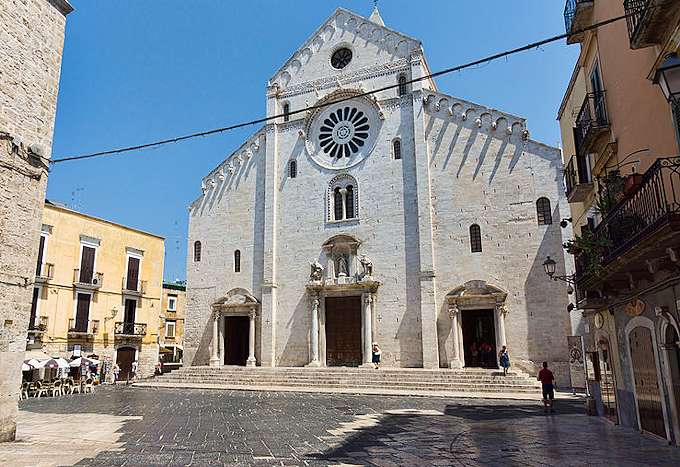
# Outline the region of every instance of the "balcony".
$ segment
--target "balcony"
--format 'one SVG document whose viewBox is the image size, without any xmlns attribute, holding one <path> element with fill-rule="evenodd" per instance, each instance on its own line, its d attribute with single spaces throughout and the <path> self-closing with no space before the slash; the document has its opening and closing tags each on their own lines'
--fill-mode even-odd
<svg viewBox="0 0 680 467">
<path fill-rule="evenodd" d="M 147 281 L 137 280 L 132 279 L 127 277 L 123 277 L 122 282 L 122 293 L 129 295 L 141 296 L 146 294 L 147 286 Z"/>
<path fill-rule="evenodd" d="M 35 282 L 38 283 L 46 283 L 53 279 L 54 275 L 54 265 L 50 263 L 42 263 L 37 265 L 36 271 Z"/>
<path fill-rule="evenodd" d="M 609 124 L 606 106 L 605 94 L 604 90 L 587 94 L 577 116 L 574 132 L 577 155 L 582 157 L 592 152 L 595 144 L 602 135 L 607 133 L 609 129 Z"/>
<path fill-rule="evenodd" d="M 574 32 L 591 25 L 594 0 L 567 0 L 565 5 L 564 16 L 566 33 L 569 34 L 567 41 L 568 44 L 576 43 L 581 41 L 583 34 L 574 34 Z"/>
<path fill-rule="evenodd" d="M 35 322 L 30 324 L 28 329 L 29 333 L 36 334 L 41 334 L 47 332 L 48 322 L 48 316 L 42 316 L 36 318 Z"/>
<path fill-rule="evenodd" d="M 93 337 L 97 334 L 99 327 L 99 320 L 87 320 L 69 319 L 68 328 L 68 337 L 73 338 L 89 338 Z"/>
<path fill-rule="evenodd" d="M 583 202 L 593 190 L 593 182 L 589 164 L 589 160 L 587 156 L 572 156 L 569 162 L 565 168 L 564 176 L 565 180 L 566 193 L 569 203 Z"/>
<path fill-rule="evenodd" d="M 98 272 L 88 272 L 84 270 L 78 269 L 74 269 L 74 277 L 73 282 L 74 286 L 79 288 L 93 290 L 97 290 L 101 288 L 103 280 L 103 274 Z"/>
<path fill-rule="evenodd" d="M 640 184 L 623 195 L 619 202 L 609 211 L 602 221 L 593 231 L 594 240 L 602 241 L 603 246 L 596 252 L 579 252 L 575 258 L 577 287 L 585 294 L 589 292 L 588 288 L 597 289 L 596 283 L 607 283 L 608 287 L 618 290 L 631 290 L 630 284 L 640 278 L 649 278 L 650 269 L 658 268 L 666 261 L 671 269 L 675 267 L 672 263 L 675 255 L 668 252 L 668 248 L 675 247 L 680 239 L 680 157 L 658 159 L 643 176 L 636 176 Z M 588 265 L 594 261 L 602 267 L 596 274 Z"/>
<path fill-rule="evenodd" d="M 676 0 L 625 0 L 624 5 L 626 15 L 631 48 L 637 49 L 655 45 L 662 45 L 671 28 L 675 27 L 679 18 L 680 12 L 680 3 Z"/>
<path fill-rule="evenodd" d="M 143 323 L 121 322 L 115 322 L 114 334 L 115 336 L 128 337 L 136 337 L 141 338 L 146 334 L 147 324 Z"/>
</svg>

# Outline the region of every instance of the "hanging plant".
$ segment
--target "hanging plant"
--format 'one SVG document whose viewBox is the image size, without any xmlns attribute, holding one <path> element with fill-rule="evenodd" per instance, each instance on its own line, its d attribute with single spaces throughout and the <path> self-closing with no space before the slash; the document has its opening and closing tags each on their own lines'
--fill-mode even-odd
<svg viewBox="0 0 680 467">
<path fill-rule="evenodd" d="M 563 246 L 568 253 L 577 256 L 584 258 L 585 272 L 599 277 L 603 272 L 602 259 L 608 250 L 613 245 L 608 237 L 604 235 L 596 235 L 588 229 L 584 229 L 581 236 L 575 236 L 575 238 L 564 243 Z"/>
</svg>

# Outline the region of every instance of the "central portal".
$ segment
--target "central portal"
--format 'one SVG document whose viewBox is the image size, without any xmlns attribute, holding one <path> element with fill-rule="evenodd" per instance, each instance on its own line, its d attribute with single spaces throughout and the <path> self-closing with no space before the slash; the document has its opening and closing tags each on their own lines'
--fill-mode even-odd
<svg viewBox="0 0 680 467">
<path fill-rule="evenodd" d="M 496 346 L 495 326 L 494 317 L 494 310 L 466 310 L 462 312 L 462 323 L 461 323 L 463 338 L 465 367 L 498 368 L 496 358 L 497 351 Z"/>
<path fill-rule="evenodd" d="M 248 357 L 249 339 L 249 316 L 224 316 L 224 365 L 236 365 L 245 366 Z"/>
<path fill-rule="evenodd" d="M 326 366 L 347 366 L 358 367 L 362 364 L 361 309 L 361 297 L 356 295 L 351 297 L 325 297 L 325 308 L 326 322 L 325 326 L 326 340 Z"/>
</svg>

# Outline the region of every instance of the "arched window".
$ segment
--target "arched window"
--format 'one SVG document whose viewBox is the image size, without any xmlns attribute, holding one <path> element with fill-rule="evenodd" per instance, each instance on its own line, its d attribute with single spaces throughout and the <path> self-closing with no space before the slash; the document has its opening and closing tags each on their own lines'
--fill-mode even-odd
<svg viewBox="0 0 680 467">
<path fill-rule="evenodd" d="M 194 244 L 194 262 L 201 262 L 202 246 L 200 241 L 195 241 Z"/>
<path fill-rule="evenodd" d="M 328 186 L 327 197 L 328 202 L 327 207 L 327 221 L 341 221 L 355 219 L 359 217 L 359 202 L 358 198 L 359 192 L 359 188 L 356 179 L 348 174 L 341 174 L 332 179 Z"/>
<path fill-rule="evenodd" d="M 351 219 L 355 217 L 354 208 L 354 189 L 352 185 L 348 185 L 346 188 L 346 218 Z"/>
<path fill-rule="evenodd" d="M 407 86 L 407 80 L 406 75 L 402 74 L 400 74 L 398 78 L 398 96 L 402 96 L 406 95 L 408 91 Z"/>
<path fill-rule="evenodd" d="M 482 252 L 481 231 L 480 226 L 476 224 L 472 224 L 469 229 L 471 250 L 471 253 Z"/>
<path fill-rule="evenodd" d="M 393 143 L 393 156 L 395 160 L 400 160 L 401 158 L 401 143 L 399 139 L 396 139 Z"/>
<path fill-rule="evenodd" d="M 297 162 L 294 160 L 290 160 L 289 163 L 289 177 L 292 178 L 296 178 L 297 174 Z"/>
<path fill-rule="evenodd" d="M 286 122 L 290 121 L 290 107 L 289 103 L 284 103 L 283 106 L 283 114 L 284 114 L 283 118 L 284 122 Z"/>
<path fill-rule="evenodd" d="M 549 199 L 545 197 L 540 197 L 536 202 L 538 225 L 548 225 L 552 224 L 552 219 L 551 208 Z"/>
<path fill-rule="evenodd" d="M 241 254 L 240 250 L 235 250 L 234 253 L 234 272 L 239 273 L 241 270 Z"/>
</svg>

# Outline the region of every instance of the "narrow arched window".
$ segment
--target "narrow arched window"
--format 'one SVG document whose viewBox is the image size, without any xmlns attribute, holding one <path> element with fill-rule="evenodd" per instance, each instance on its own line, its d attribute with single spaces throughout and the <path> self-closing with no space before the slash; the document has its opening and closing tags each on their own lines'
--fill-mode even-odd
<svg viewBox="0 0 680 467">
<path fill-rule="evenodd" d="M 283 118 L 284 122 L 286 122 L 290 121 L 290 107 L 289 103 L 284 103 L 283 106 L 283 114 L 284 114 Z"/>
<path fill-rule="evenodd" d="M 393 142 L 393 156 L 395 160 L 400 160 L 401 158 L 401 143 L 399 139 L 398 139 Z"/>
<path fill-rule="evenodd" d="M 296 178 L 297 174 L 297 162 L 294 160 L 290 160 L 289 163 L 289 177 L 292 178 Z"/>
<path fill-rule="evenodd" d="M 548 225 L 552 224 L 552 219 L 551 208 L 549 199 L 545 197 L 540 197 L 536 202 L 538 225 Z"/>
<path fill-rule="evenodd" d="M 235 250 L 234 253 L 234 272 L 238 273 L 241 269 L 241 254 L 240 250 Z"/>
<path fill-rule="evenodd" d="M 201 262 L 202 246 L 200 241 L 195 241 L 194 244 L 194 262 Z"/>
<path fill-rule="evenodd" d="M 339 187 L 336 187 L 334 191 L 334 220 L 343 220 L 343 204 L 342 195 Z"/>
<path fill-rule="evenodd" d="M 472 224 L 469 229 L 471 250 L 471 253 L 482 252 L 481 231 L 480 226 L 476 224 Z"/>
<path fill-rule="evenodd" d="M 400 74 L 398 78 L 398 94 L 399 96 L 403 96 L 407 94 L 407 79 L 405 75 L 404 74 Z"/>
<path fill-rule="evenodd" d="M 354 193 L 354 189 L 352 185 L 346 186 L 346 218 L 351 219 L 355 217 L 355 212 L 354 205 L 355 207 Z"/>
</svg>

